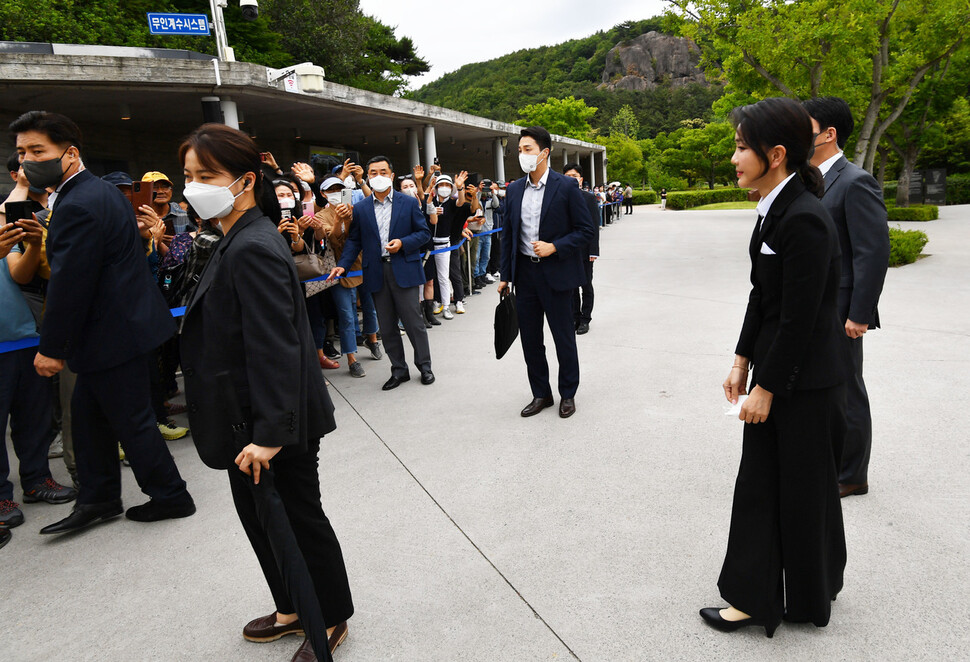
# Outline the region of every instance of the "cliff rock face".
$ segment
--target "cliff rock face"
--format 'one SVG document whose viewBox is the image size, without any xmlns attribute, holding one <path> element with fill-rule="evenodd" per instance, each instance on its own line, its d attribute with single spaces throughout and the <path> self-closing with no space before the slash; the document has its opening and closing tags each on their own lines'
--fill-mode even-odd
<svg viewBox="0 0 970 662">
<path fill-rule="evenodd" d="M 698 66 L 700 55 L 699 49 L 691 40 L 655 32 L 649 32 L 617 45 L 608 53 L 601 86 L 612 91 L 618 89 L 638 91 L 654 88 L 666 80 L 674 86 L 696 83 L 708 84 L 703 73 Z"/>
</svg>

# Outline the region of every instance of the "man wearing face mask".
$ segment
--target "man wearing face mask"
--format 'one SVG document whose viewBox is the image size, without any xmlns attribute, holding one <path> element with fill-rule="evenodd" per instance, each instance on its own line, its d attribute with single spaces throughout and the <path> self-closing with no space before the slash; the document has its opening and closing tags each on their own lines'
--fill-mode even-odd
<svg viewBox="0 0 970 662">
<path fill-rule="evenodd" d="M 145 262 L 132 207 L 117 188 L 86 171 L 81 160 L 81 131 L 64 115 L 32 110 L 10 124 L 28 181 L 37 188 L 53 188 L 46 246 L 51 273 L 40 342 L 34 365 L 40 375 L 50 377 L 62 370 L 66 362 L 77 375 L 72 404 L 72 427 L 80 488 L 77 503 L 71 516 L 41 529 L 42 535 L 74 531 L 119 515 L 123 512 L 117 442 L 121 442 L 140 488 L 151 498 L 147 503 L 127 509 L 128 519 L 150 521 L 190 516 L 196 507 L 158 430 L 151 406 L 149 368 L 153 350 L 175 333 L 175 324 Z"/>
<path fill-rule="evenodd" d="M 504 209 L 500 294 L 514 286 L 522 347 L 534 399 L 520 412 L 523 417 L 533 416 L 554 404 L 543 342 L 544 317 L 548 323 L 555 342 L 559 366 L 560 417 L 567 418 L 575 413 L 574 397 L 579 385 L 579 366 L 572 306 L 573 291 L 584 284 L 587 275 L 582 261 L 594 234 L 593 220 L 579 188 L 573 180 L 549 169 L 551 137 L 546 128 L 535 126 L 521 130 L 519 144 L 519 164 L 527 176 L 509 184 Z"/>
<path fill-rule="evenodd" d="M 421 250 L 431 236 L 417 199 L 399 193 L 395 195 L 392 188 L 394 174 L 389 158 L 375 155 L 367 164 L 368 182 L 374 194 L 354 205 L 353 218 L 340 260 L 331 272 L 331 277 L 341 276 L 351 267 L 358 254 L 363 253 L 363 289 L 373 295 L 386 352 L 392 365 L 392 374 L 381 390 L 392 390 L 410 379 L 402 340 L 397 327 L 398 319 L 402 323 L 414 350 L 414 362 L 421 374 L 421 383 L 427 385 L 436 381 L 431 369 L 431 353 L 423 315 L 419 307 L 419 289 L 425 282 L 421 259 Z"/>
<path fill-rule="evenodd" d="M 574 316 L 577 335 L 588 334 L 594 299 L 594 294 L 592 282 L 593 274 L 593 264 L 599 256 L 599 226 L 594 220 L 594 230 L 593 239 L 585 251 L 583 261 L 587 277 L 586 284 L 574 291 L 573 300 Z M 590 214 L 591 218 L 597 219 L 599 208 L 597 199 L 593 194 L 583 189 L 583 168 L 577 163 L 571 163 L 564 166 L 563 174 L 573 179 L 580 188 Z"/>
</svg>

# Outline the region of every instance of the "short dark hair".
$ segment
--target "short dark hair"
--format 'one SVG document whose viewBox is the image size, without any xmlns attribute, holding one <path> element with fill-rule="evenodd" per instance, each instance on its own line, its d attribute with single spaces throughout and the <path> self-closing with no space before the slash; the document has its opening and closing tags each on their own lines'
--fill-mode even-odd
<svg viewBox="0 0 970 662">
<path fill-rule="evenodd" d="M 392 163 L 388 157 L 382 155 L 378 155 L 369 159 L 367 163 L 365 168 L 365 172 L 369 170 L 370 165 L 381 162 L 387 162 L 389 169 L 393 172 L 393 167 Z"/>
<path fill-rule="evenodd" d="M 79 127 L 69 118 L 61 114 L 44 111 L 28 111 L 20 116 L 9 125 L 9 129 L 15 140 L 17 134 L 33 131 L 44 133 L 54 143 L 60 145 L 73 145 L 80 151 L 82 144 L 82 136 Z"/>
<path fill-rule="evenodd" d="M 564 174 L 572 170 L 576 171 L 579 175 L 579 176 L 584 178 L 584 173 L 583 169 L 581 165 L 577 163 L 567 163 L 563 168 L 563 174 Z"/>
<path fill-rule="evenodd" d="M 834 128 L 836 132 L 838 148 L 843 149 L 854 128 L 854 121 L 849 105 L 844 99 L 837 97 L 819 97 L 806 100 L 802 104 L 811 117 L 817 121 L 821 129 Z"/>
<path fill-rule="evenodd" d="M 771 97 L 754 104 L 736 108 L 731 112 L 730 119 L 739 136 L 764 165 L 763 175 L 769 167 L 767 152 L 775 146 L 785 146 L 787 173 L 797 171 L 808 190 L 820 197 L 824 191 L 824 181 L 820 171 L 809 163 L 812 150 L 812 127 L 810 115 L 798 102 L 788 98 Z"/>
<path fill-rule="evenodd" d="M 544 127 L 538 126 L 532 126 L 522 129 L 520 132 L 520 139 L 524 137 L 530 137 L 534 139 L 538 145 L 540 149 L 552 149 L 552 142 L 551 135 Z"/>
<path fill-rule="evenodd" d="M 18 173 L 21 166 L 19 154 L 15 151 L 8 157 L 7 162 L 7 168 L 10 173 Z"/>
</svg>

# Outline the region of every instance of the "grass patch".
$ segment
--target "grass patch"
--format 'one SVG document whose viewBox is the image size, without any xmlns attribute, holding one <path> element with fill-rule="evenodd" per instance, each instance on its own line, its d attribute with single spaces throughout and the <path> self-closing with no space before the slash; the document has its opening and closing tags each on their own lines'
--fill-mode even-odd
<svg viewBox="0 0 970 662">
<path fill-rule="evenodd" d="M 758 202 L 742 202 L 727 202 L 708 204 L 693 208 L 690 210 L 751 210 L 756 209 Z"/>
</svg>

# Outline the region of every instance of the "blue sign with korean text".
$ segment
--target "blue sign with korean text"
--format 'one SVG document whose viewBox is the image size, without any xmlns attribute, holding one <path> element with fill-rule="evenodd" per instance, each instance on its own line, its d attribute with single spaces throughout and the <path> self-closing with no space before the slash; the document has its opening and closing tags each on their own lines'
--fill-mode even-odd
<svg viewBox="0 0 970 662">
<path fill-rule="evenodd" d="M 148 21 L 151 34 L 166 35 L 193 35 L 206 36 L 210 35 L 208 15 L 202 14 L 158 13 L 147 13 Z"/>
</svg>

